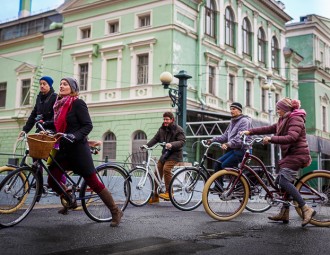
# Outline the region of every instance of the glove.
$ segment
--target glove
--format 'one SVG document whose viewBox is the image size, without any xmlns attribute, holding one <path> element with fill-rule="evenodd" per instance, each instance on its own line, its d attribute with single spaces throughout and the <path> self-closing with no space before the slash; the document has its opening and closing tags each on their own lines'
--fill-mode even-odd
<svg viewBox="0 0 330 255">
<path fill-rule="evenodd" d="M 71 141 L 69 142 L 73 142 L 71 143 L 75 142 L 76 138 L 74 134 L 68 133 L 70 134 L 65 134 L 65 136 L 63 137 L 68 138 L 66 139 Z"/>
</svg>

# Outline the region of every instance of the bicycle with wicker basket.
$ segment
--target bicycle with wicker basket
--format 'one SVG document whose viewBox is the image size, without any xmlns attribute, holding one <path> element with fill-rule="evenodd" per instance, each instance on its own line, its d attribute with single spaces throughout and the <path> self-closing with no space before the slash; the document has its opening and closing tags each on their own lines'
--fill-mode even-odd
<svg viewBox="0 0 330 255">
<path fill-rule="evenodd" d="M 31 211 L 42 198 L 42 192 L 43 182 L 42 171 L 46 172 L 64 194 L 61 200 L 62 205 L 69 209 L 74 205 L 76 201 L 81 201 L 82 208 L 88 217 L 97 222 L 109 222 L 112 220 L 110 211 L 106 207 L 97 194 L 94 193 L 80 177 L 75 181 L 58 163 L 50 153 L 57 141 L 56 137 L 45 134 L 34 134 L 28 135 L 29 155 L 35 159 L 32 165 L 20 167 L 15 170 L 10 172 L 0 183 L 0 227 L 10 227 L 15 225 L 24 220 Z M 119 165 L 111 163 L 106 163 L 96 167 L 97 176 L 104 184 L 112 194 L 113 198 L 122 211 L 126 209 L 130 196 L 130 186 L 129 177 L 127 171 Z M 65 189 L 51 174 L 46 164 L 46 161 L 48 157 L 60 168 L 70 185 L 71 189 Z M 64 133 L 56 133 L 65 139 L 68 139 Z M 76 195 L 79 188 L 79 196 Z"/>
</svg>

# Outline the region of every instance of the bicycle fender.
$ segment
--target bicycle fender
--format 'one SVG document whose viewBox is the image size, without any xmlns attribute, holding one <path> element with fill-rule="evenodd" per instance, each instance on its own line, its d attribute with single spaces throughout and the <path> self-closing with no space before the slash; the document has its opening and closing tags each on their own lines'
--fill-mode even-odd
<svg viewBox="0 0 330 255">
<path fill-rule="evenodd" d="M 301 179 L 313 173 L 321 173 L 330 174 L 330 171 L 326 170 L 314 170 L 312 171 L 307 173 L 298 178 L 295 182 L 295 184 L 299 183 Z"/>
</svg>

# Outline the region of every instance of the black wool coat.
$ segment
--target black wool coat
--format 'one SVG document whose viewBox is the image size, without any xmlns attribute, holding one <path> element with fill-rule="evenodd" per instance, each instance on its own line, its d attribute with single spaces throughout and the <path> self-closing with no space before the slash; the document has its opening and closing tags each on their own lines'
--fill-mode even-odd
<svg viewBox="0 0 330 255">
<path fill-rule="evenodd" d="M 22 130 L 26 132 L 27 133 L 31 131 L 31 130 L 34 126 L 36 122 L 36 118 L 37 116 L 42 114 L 42 120 L 46 123 L 45 128 L 49 128 L 53 126 L 53 119 L 54 115 L 53 106 L 56 100 L 57 96 L 57 94 L 55 93 L 53 88 L 51 88 L 49 92 L 45 95 L 41 93 L 38 94 L 35 105 L 25 125 Z M 38 129 L 37 132 L 39 131 Z"/>
<path fill-rule="evenodd" d="M 92 122 L 89 113 L 88 108 L 85 102 L 80 99 L 76 99 L 73 103 L 70 111 L 68 112 L 66 120 L 67 122 L 67 127 L 65 133 L 69 134 L 73 134 L 76 138 L 74 142 L 72 143 L 61 137 L 60 145 L 60 149 L 56 155 L 54 159 L 67 169 L 67 167 L 75 173 L 80 175 L 84 177 L 87 177 L 92 174 L 95 170 L 91 153 L 90 148 L 88 144 L 87 137 L 93 128 Z"/>
</svg>

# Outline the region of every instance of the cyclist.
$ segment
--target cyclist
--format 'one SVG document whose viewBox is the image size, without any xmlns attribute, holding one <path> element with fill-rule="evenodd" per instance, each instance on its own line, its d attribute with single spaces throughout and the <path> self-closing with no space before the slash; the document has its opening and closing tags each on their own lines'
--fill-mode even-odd
<svg viewBox="0 0 330 255">
<path fill-rule="evenodd" d="M 22 130 L 19 134 L 19 137 L 23 136 L 23 135 L 28 133 L 33 127 L 37 121 L 43 121 L 44 128 L 49 128 L 54 125 L 52 125 L 54 113 L 53 106 L 56 100 L 57 96 L 53 88 L 53 79 L 49 76 L 42 76 L 39 81 L 40 87 L 40 91 L 37 97 L 35 106 Z M 37 132 L 41 131 L 37 129 Z"/>
<path fill-rule="evenodd" d="M 172 112 L 165 112 L 163 115 L 163 123 L 156 134 L 146 145 L 150 147 L 158 143 L 166 142 L 165 146 L 162 151 L 162 154 L 157 164 L 157 166 L 161 179 L 164 175 L 164 180 L 166 189 L 166 193 L 161 193 L 158 197 L 154 191 L 154 196 L 150 199 L 149 203 L 159 203 L 159 197 L 167 201 L 169 200 L 169 186 L 172 176 L 172 168 L 179 162 L 183 161 L 183 147 L 185 143 L 186 139 L 183 129 L 178 125 L 175 124 L 175 120 L 174 116 Z M 154 188 L 157 189 L 157 187 Z"/>
<path fill-rule="evenodd" d="M 247 135 L 275 134 L 272 136 L 265 136 L 263 139 L 264 144 L 272 143 L 280 145 L 282 158 L 278 163 L 279 167 L 278 175 L 275 182 L 297 202 L 303 213 L 303 217 L 302 226 L 307 225 L 316 213 L 312 208 L 307 205 L 293 184 L 294 181 L 297 176 L 300 169 L 310 165 L 311 163 L 311 159 L 310 152 L 306 138 L 306 133 L 305 122 L 306 114 L 305 110 L 300 109 L 300 100 L 285 98 L 277 102 L 276 107 L 276 111 L 279 116 L 278 122 L 270 126 L 256 128 L 241 132 Z M 289 223 L 289 205 L 285 203 L 278 214 L 268 218 L 275 221 L 281 221 L 284 223 Z"/>
<path fill-rule="evenodd" d="M 82 100 L 78 98 L 79 89 L 77 81 L 73 78 L 68 77 L 61 79 L 59 94 L 54 105 L 54 125 L 57 132 L 67 133 L 66 137 L 73 141 L 72 143 L 61 137 L 60 144 L 60 148 L 54 159 L 65 169 L 72 169 L 77 174 L 83 177 L 87 184 L 94 192 L 98 194 L 101 199 L 109 209 L 112 215 L 112 220 L 110 224 L 113 227 L 118 226 L 121 220 L 123 213 L 120 208 L 116 205 L 111 194 L 104 185 L 97 177 L 90 150 L 87 139 L 87 136 L 91 131 L 93 127 L 86 103 Z M 58 182 L 61 182 L 62 171 L 53 163 L 49 168 L 52 174 Z M 62 191 L 57 187 L 52 178 L 48 178 L 48 183 L 60 196 Z M 66 207 L 59 211 L 58 213 L 67 214 L 68 210 Z"/>
<path fill-rule="evenodd" d="M 218 142 L 222 144 L 221 147 L 226 153 L 220 157 L 217 161 L 219 161 L 222 163 L 215 162 L 214 167 L 215 172 L 216 172 L 227 167 L 235 167 L 242 161 L 246 148 L 243 144 L 241 137 L 240 132 L 251 128 L 251 117 L 242 114 L 242 105 L 237 102 L 233 102 L 230 106 L 230 112 L 232 117 L 229 125 L 223 134 L 217 137 L 208 140 L 207 143 L 210 144 L 213 142 Z"/>
</svg>

